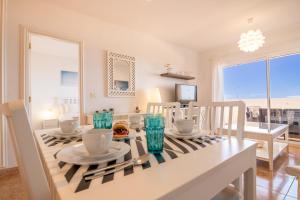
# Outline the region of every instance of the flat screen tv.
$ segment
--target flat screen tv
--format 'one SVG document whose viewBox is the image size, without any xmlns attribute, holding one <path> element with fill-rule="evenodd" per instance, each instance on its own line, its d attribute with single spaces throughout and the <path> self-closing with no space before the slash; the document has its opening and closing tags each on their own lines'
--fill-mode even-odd
<svg viewBox="0 0 300 200">
<path fill-rule="evenodd" d="M 187 104 L 191 101 L 197 101 L 197 87 L 196 85 L 180 84 L 176 84 L 175 87 L 175 97 L 176 101 L 181 103 L 182 104 Z"/>
</svg>

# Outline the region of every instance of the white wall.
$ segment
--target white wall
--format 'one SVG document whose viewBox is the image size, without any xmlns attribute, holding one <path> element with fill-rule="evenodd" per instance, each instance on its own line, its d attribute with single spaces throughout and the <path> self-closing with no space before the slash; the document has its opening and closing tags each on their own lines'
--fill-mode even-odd
<svg viewBox="0 0 300 200">
<path fill-rule="evenodd" d="M 18 25 L 20 24 L 68 38 L 72 38 L 85 41 L 85 73 L 86 111 L 89 112 L 99 108 L 109 107 L 115 105 L 116 110 L 122 112 L 133 110 L 136 103 L 136 98 L 109 98 L 105 97 L 106 74 L 105 67 L 105 57 L 106 50 L 110 50 L 127 54 L 132 56 L 136 56 L 137 61 L 136 66 L 136 85 L 138 90 L 150 87 L 162 87 L 162 100 L 171 100 L 174 83 L 179 81 L 165 78 L 161 78 L 158 74 L 162 71 L 164 64 L 171 63 L 176 66 L 181 71 L 186 70 L 196 72 L 198 65 L 198 55 L 194 51 L 176 46 L 149 36 L 110 24 L 67 10 L 49 5 L 37 1 L 33 4 L 30 0 L 25 2 L 21 1 L 13 0 L 8 2 L 8 42 L 9 40 L 8 51 L 9 55 L 8 64 L 11 69 L 8 77 L 12 80 L 16 77 L 18 61 L 15 57 L 18 53 Z M 17 84 L 14 84 L 8 96 L 12 98 L 17 97 Z M 96 99 L 89 99 L 89 92 L 96 92 Z M 127 102 L 121 106 L 118 106 L 120 101 Z"/>
<path fill-rule="evenodd" d="M 135 98 L 110 98 L 106 97 L 106 63 L 105 58 L 106 54 L 106 50 L 110 50 L 130 55 L 136 57 L 136 90 L 140 91 L 147 88 L 159 87 L 161 91 L 162 101 L 168 101 L 173 100 L 174 94 L 174 84 L 183 81 L 165 78 L 159 76 L 163 69 L 163 65 L 170 63 L 176 66 L 179 71 L 190 71 L 193 75 L 197 76 L 199 72 L 198 68 L 200 63 L 198 53 L 192 50 L 174 45 L 150 36 L 121 27 L 102 22 L 97 19 L 39 1 L 28 0 L 24 1 L 16 0 L 9 0 L 8 5 L 7 66 L 8 100 L 12 100 L 18 98 L 18 84 L 19 24 L 24 25 L 39 31 L 47 32 L 62 37 L 84 41 L 85 88 L 85 109 L 87 113 L 102 108 L 114 107 L 117 112 L 124 112 L 133 111 L 136 105 L 140 104 L 139 95 Z M 205 74 L 202 74 L 203 79 L 199 88 L 199 97 L 203 97 L 201 88 L 206 84 Z M 9 148 L 8 165 L 14 165 L 14 161 L 11 150 Z M 90 93 L 95 93 L 96 98 L 90 98 Z"/>
<path fill-rule="evenodd" d="M 198 73 L 197 71 L 198 77 L 197 81 L 198 87 L 198 100 L 200 103 L 207 104 L 211 102 L 212 100 L 212 83 L 211 85 L 212 79 L 211 60 L 209 56 L 204 55 L 200 54 L 199 57 L 200 66 L 198 69 Z"/>
</svg>

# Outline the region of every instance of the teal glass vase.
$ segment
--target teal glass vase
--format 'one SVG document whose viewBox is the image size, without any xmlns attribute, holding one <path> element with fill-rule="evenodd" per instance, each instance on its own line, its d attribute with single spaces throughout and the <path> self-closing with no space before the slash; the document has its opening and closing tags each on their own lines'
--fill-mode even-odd
<svg viewBox="0 0 300 200">
<path fill-rule="evenodd" d="M 161 115 L 147 115 L 144 120 L 145 130 L 146 130 L 147 148 L 149 153 L 151 153 L 155 154 L 160 153 L 163 151 L 164 143 L 164 130 L 165 126 L 164 117 Z"/>
<path fill-rule="evenodd" d="M 93 116 L 93 124 L 95 129 L 110 129 L 112 128 L 112 124 L 113 118 L 112 112 L 95 112 Z"/>
</svg>

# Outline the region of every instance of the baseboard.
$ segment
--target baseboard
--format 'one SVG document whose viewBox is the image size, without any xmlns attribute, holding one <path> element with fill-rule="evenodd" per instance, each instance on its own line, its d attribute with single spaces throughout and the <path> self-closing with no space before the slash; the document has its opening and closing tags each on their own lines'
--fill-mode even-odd
<svg viewBox="0 0 300 200">
<path fill-rule="evenodd" d="M 11 174 L 14 174 L 18 172 L 18 167 L 13 167 L 9 168 L 0 168 L 0 177 L 3 176 Z"/>
</svg>

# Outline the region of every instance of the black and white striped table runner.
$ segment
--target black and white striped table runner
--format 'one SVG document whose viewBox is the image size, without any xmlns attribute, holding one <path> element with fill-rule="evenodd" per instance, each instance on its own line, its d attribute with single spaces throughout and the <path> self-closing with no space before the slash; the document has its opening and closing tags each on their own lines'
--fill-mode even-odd
<svg viewBox="0 0 300 200">
<path fill-rule="evenodd" d="M 131 166 L 127 167 L 122 171 L 106 175 L 101 178 L 86 181 L 82 176 L 82 173 L 91 170 L 104 167 L 135 158 L 144 154 L 147 153 L 147 148 L 145 132 L 139 132 L 141 133 L 136 133 L 137 137 L 131 140 L 119 141 L 124 142 L 131 146 L 131 149 L 126 155 L 119 159 L 111 161 L 106 164 L 84 166 L 68 164 L 60 161 L 56 162 L 61 172 L 63 172 L 65 180 L 74 187 L 74 192 L 79 192 L 88 189 L 93 182 L 99 182 L 99 181 L 103 184 L 116 180 L 120 178 L 125 178 L 130 175 L 135 173 L 135 171 L 146 170 L 149 168 L 162 164 L 170 160 L 178 158 L 186 154 L 206 147 L 215 143 L 219 142 L 224 139 L 220 137 L 215 138 L 211 138 L 206 136 L 198 139 L 183 140 L 167 137 L 165 137 L 164 146 L 168 149 L 165 149 L 162 153 L 158 154 L 150 154 L 150 161 L 146 162 L 141 166 L 133 167 Z M 46 134 L 41 134 L 40 136 L 42 141 L 45 148 L 59 147 L 63 147 L 68 145 L 72 145 L 78 143 L 82 141 L 81 139 L 75 138 L 64 139 L 64 138 L 57 139 L 53 137 Z M 52 155 L 55 160 L 57 151 Z M 176 151 L 179 151 L 183 153 L 177 153 Z"/>
<path fill-rule="evenodd" d="M 61 143 L 64 144 L 68 144 L 72 142 L 73 141 L 80 142 L 83 140 L 80 138 L 75 137 L 67 138 L 62 138 L 64 137 L 58 138 L 54 137 L 50 135 L 44 134 L 41 135 L 41 136 L 44 142 L 44 144 L 48 146 L 49 147 L 51 147 L 57 145 Z"/>
</svg>

